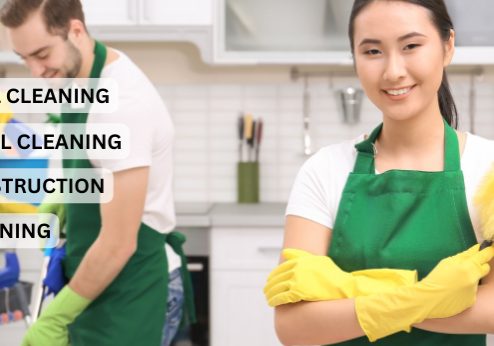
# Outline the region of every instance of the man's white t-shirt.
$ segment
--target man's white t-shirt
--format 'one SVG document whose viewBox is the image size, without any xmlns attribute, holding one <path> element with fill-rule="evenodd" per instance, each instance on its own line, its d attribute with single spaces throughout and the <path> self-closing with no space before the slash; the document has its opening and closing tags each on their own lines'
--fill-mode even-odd
<svg viewBox="0 0 494 346">
<path fill-rule="evenodd" d="M 172 188 L 172 147 L 174 136 L 174 128 L 167 109 L 162 99 L 153 85 L 140 69 L 122 52 L 116 51 L 119 55 L 118 59 L 104 67 L 100 78 L 112 78 L 118 83 L 119 91 L 119 100 L 117 112 L 108 114 L 96 113 L 89 113 L 87 123 L 118 123 L 127 125 L 130 131 L 130 153 L 126 159 L 96 159 L 88 154 L 91 163 L 93 167 L 110 169 L 113 173 L 137 167 L 149 167 L 149 180 L 142 222 L 160 233 L 169 233 L 174 229 L 176 224 Z M 181 259 L 167 243 L 166 249 L 169 265 L 169 272 L 181 267 Z"/>
<path fill-rule="evenodd" d="M 327 227 L 333 229 L 342 193 L 349 175 L 353 170 L 357 155 L 354 145 L 364 140 L 364 134 L 357 138 L 340 144 L 328 146 L 321 149 L 304 163 L 298 174 L 290 195 L 286 215 L 295 215 L 309 219 Z M 467 133 L 466 145 L 461 160 L 461 166 L 464 176 L 467 200 L 469 212 L 479 244 L 483 241 L 480 231 L 480 221 L 478 213 L 473 204 L 473 198 L 481 181 L 494 162 L 494 141 L 489 140 Z"/>
</svg>

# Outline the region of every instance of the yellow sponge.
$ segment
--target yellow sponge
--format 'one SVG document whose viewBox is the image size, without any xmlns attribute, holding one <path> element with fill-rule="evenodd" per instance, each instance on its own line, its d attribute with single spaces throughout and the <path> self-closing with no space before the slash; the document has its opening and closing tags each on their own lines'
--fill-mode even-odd
<svg viewBox="0 0 494 346">
<path fill-rule="evenodd" d="M 483 179 L 476 194 L 474 198 L 474 205 L 478 208 L 481 220 L 481 231 L 484 239 L 490 242 L 494 242 L 494 164 Z"/>
</svg>

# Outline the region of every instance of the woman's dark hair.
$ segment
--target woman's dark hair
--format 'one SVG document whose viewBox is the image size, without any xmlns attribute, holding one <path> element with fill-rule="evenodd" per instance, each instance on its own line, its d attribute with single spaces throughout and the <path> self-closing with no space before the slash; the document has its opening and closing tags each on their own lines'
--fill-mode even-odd
<svg viewBox="0 0 494 346">
<path fill-rule="evenodd" d="M 396 1 L 401 1 L 414 4 L 419 5 L 429 10 L 429 15 L 433 24 L 437 29 L 442 40 L 445 41 L 449 40 L 450 36 L 450 30 L 453 29 L 453 24 L 443 0 L 393 0 Z M 457 108 L 455 104 L 445 70 L 443 70 L 443 76 L 441 85 L 438 91 L 439 106 L 442 115 L 451 127 L 458 129 L 458 121 L 459 123 Z M 355 20 L 358 15 L 366 6 L 375 1 L 376 0 L 355 0 L 353 6 L 350 18 L 349 31 L 349 35 L 351 46 L 352 56 L 354 53 L 354 40 Z"/>
</svg>

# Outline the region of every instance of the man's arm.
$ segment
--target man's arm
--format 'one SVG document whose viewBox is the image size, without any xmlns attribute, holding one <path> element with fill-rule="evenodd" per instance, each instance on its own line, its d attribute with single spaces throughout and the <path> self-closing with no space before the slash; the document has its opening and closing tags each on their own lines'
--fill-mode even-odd
<svg viewBox="0 0 494 346">
<path fill-rule="evenodd" d="M 69 285 L 70 288 L 82 297 L 93 300 L 111 283 L 124 267 L 137 248 L 137 238 L 145 204 L 149 173 L 149 167 L 140 167 L 114 173 L 114 195 L 112 201 L 101 205 L 102 228 L 98 237 L 87 252 Z"/>
</svg>

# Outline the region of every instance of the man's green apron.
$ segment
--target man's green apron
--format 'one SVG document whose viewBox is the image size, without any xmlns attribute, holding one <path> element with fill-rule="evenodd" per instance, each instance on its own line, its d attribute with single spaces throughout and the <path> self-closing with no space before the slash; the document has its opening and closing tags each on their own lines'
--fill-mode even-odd
<svg viewBox="0 0 494 346">
<path fill-rule="evenodd" d="M 136 251 L 116 278 L 103 292 L 69 327 L 71 346 L 111 346 L 160 345 L 161 341 L 167 308 L 168 284 L 168 263 L 164 245 L 166 241 L 182 259 L 182 267 L 187 315 L 190 322 L 195 322 L 195 317 L 190 276 L 187 270 L 187 263 L 181 246 L 185 240 L 184 236 L 178 233 L 163 234 L 156 231 L 142 222 L 138 234 L 138 245 Z M 66 223 L 67 253 L 64 263 L 65 275 L 71 280 L 85 254 L 99 235 L 102 224 L 99 204 L 84 204 L 66 203 L 67 219 Z M 106 47 L 96 41 L 94 52 L 95 58 L 92 68 L 90 78 L 100 78 L 106 59 Z M 64 123 L 81 124 L 81 130 L 85 128 L 90 106 L 89 104 L 81 113 L 62 113 L 62 133 Z M 63 159 L 63 168 L 93 168 L 85 154 L 77 159 Z M 89 87 L 96 87 L 95 83 L 93 79 Z"/>
<path fill-rule="evenodd" d="M 353 173 L 349 175 L 338 210 L 328 255 L 344 270 L 350 272 L 364 269 L 385 268 L 418 270 L 419 280 L 425 277 L 442 259 L 462 252 L 477 243 L 467 206 L 463 174 L 461 170 L 458 139 L 454 130 L 445 121 L 445 166 L 443 172 L 431 172 L 392 170 L 376 175 L 375 170 L 373 145 L 382 128 L 382 124 L 374 130 L 368 139 L 356 145 L 358 154 Z M 411 333 L 400 332 L 377 341 L 373 345 L 426 346 L 466 345 L 473 346 L 486 345 L 486 335 L 459 335 L 436 333 L 413 328 Z M 357 346 L 371 344 L 365 336 L 339 344 Z"/>
</svg>

